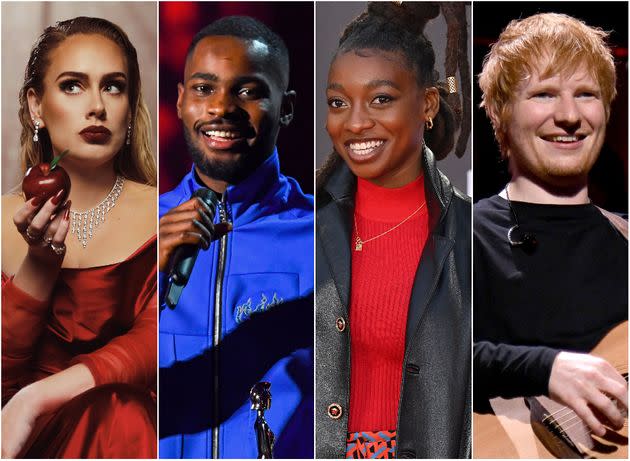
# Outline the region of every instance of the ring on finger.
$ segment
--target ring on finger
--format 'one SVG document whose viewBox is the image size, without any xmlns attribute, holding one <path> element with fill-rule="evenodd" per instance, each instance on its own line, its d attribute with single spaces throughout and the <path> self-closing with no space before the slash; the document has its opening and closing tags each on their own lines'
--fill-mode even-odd
<svg viewBox="0 0 630 461">
<path fill-rule="evenodd" d="M 49 244 L 51 248 L 57 255 L 61 255 L 65 253 L 66 251 L 66 245 L 63 243 L 59 245 L 57 245 L 53 242 L 52 242 Z"/>
<path fill-rule="evenodd" d="M 38 240 L 40 237 L 40 235 L 38 234 L 32 234 L 31 231 L 30 227 L 28 227 L 25 233 L 27 238 L 30 242 L 34 242 Z"/>
<path fill-rule="evenodd" d="M 53 241 L 53 237 L 51 236 L 46 236 L 45 238 L 44 236 L 44 241 L 47 245 L 51 245 L 52 241 Z"/>
</svg>

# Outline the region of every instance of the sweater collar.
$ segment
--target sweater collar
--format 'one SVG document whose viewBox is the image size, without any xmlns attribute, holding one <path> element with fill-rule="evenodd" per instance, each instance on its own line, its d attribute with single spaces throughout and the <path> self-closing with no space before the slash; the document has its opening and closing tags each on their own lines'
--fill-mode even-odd
<svg viewBox="0 0 630 461">
<path fill-rule="evenodd" d="M 415 180 L 402 187 L 394 188 L 387 188 L 376 185 L 367 180 L 360 178 L 357 179 L 357 190 L 355 198 L 355 214 L 373 221 L 390 222 L 400 221 L 408 216 L 416 210 L 425 202 L 424 179 L 424 175 L 420 174 Z"/>
<path fill-rule="evenodd" d="M 241 224 L 254 221 L 258 218 L 269 214 L 281 208 L 287 202 L 286 191 L 286 178 L 280 174 L 278 152 L 274 147 L 274 152 L 249 176 L 237 184 L 229 185 L 224 194 L 222 200 L 226 205 L 232 221 Z M 189 175 L 189 188 L 191 194 L 204 186 L 195 179 L 194 168 Z"/>
<path fill-rule="evenodd" d="M 424 184 L 425 194 L 429 216 L 429 228 L 434 230 L 445 217 L 453 195 L 453 188 L 449 179 L 438 170 L 436 165 L 434 156 L 430 149 L 425 146 L 423 150 L 422 160 L 424 175 Z M 355 195 L 357 187 L 357 179 L 344 162 L 342 162 L 339 168 L 334 171 L 324 187 L 324 189 L 331 197 L 334 201 L 341 202 L 349 201 L 354 208 Z"/>
</svg>

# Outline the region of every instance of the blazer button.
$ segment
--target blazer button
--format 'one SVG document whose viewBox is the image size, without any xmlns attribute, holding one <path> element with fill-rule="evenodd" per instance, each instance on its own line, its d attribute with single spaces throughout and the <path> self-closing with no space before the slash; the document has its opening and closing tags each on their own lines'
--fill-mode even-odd
<svg viewBox="0 0 630 461">
<path fill-rule="evenodd" d="M 328 415 L 333 419 L 339 419 L 342 415 L 342 407 L 338 403 L 334 403 L 328 406 Z"/>
<path fill-rule="evenodd" d="M 343 332 L 344 331 L 346 327 L 346 323 L 343 317 L 340 317 L 336 319 L 336 327 L 339 332 Z"/>
</svg>

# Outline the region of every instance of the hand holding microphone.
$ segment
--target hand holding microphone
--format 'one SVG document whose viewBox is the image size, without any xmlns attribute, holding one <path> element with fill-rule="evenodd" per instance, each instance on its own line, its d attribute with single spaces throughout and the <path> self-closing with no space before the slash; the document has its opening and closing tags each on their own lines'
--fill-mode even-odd
<svg viewBox="0 0 630 461">
<path fill-rule="evenodd" d="M 213 223 L 219 201 L 215 193 L 208 189 L 203 188 L 196 191 L 191 199 L 172 209 L 160 219 L 159 264 L 160 272 L 169 272 L 169 287 L 172 280 L 182 290 L 189 278 L 198 253 L 200 248 L 207 249 L 212 241 L 220 238 L 232 229 L 231 223 Z M 166 302 L 171 307 L 171 303 Z"/>
</svg>

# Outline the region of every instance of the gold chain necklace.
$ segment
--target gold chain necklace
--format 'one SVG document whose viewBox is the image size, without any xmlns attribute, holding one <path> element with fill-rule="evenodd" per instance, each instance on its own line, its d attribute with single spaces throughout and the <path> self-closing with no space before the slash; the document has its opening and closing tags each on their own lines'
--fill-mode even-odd
<svg viewBox="0 0 630 461">
<path fill-rule="evenodd" d="M 356 236 L 355 241 L 355 251 L 362 251 L 363 245 L 369 242 L 377 239 L 391 232 L 402 225 L 410 219 L 415 215 L 425 206 L 426 202 L 423 202 L 419 207 L 403 220 L 399 223 L 387 230 L 375 236 L 365 240 L 361 239 L 358 233 L 358 228 L 356 218 L 356 213 L 354 216 L 354 223 Z"/>
</svg>

